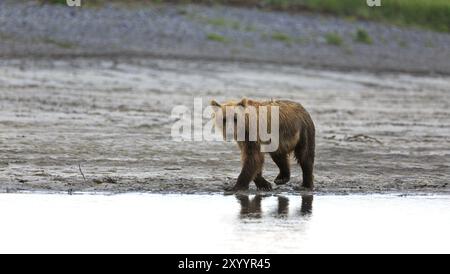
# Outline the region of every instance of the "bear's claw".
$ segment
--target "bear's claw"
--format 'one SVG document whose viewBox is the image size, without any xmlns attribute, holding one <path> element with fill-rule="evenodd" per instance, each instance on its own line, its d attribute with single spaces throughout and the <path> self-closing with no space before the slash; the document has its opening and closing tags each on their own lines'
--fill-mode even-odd
<svg viewBox="0 0 450 274">
<path fill-rule="evenodd" d="M 269 184 L 262 186 L 257 186 L 257 190 L 262 191 L 272 191 L 272 186 Z"/>
<path fill-rule="evenodd" d="M 260 180 L 255 180 L 255 185 L 256 183 L 257 190 L 262 191 L 270 191 L 272 190 L 272 186 L 269 182 L 264 179 L 258 179 Z"/>
<path fill-rule="evenodd" d="M 278 185 L 282 185 L 287 183 L 288 181 L 289 183 L 290 177 L 285 177 L 281 175 L 278 175 L 274 181 L 275 184 Z"/>
</svg>

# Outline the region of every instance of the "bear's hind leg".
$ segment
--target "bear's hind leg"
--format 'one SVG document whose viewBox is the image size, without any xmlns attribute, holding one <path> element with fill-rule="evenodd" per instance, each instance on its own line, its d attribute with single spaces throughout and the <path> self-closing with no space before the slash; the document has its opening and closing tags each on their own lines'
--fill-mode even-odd
<svg viewBox="0 0 450 274">
<path fill-rule="evenodd" d="M 305 161 L 300 163 L 302 169 L 303 177 L 302 187 L 312 189 L 314 185 L 313 182 L 313 161 L 309 160 L 307 160 Z"/>
<path fill-rule="evenodd" d="M 302 187 L 313 189 L 314 183 L 313 184 L 314 176 L 313 178 L 314 155 L 314 138 L 309 144 L 305 144 L 305 142 L 299 142 L 295 148 L 294 152 L 298 162 L 302 168 L 302 172 L 303 178 Z"/>
<path fill-rule="evenodd" d="M 287 154 L 278 154 L 272 153 L 271 156 L 273 160 L 276 164 L 279 167 L 280 171 L 278 175 L 274 181 L 275 184 L 279 185 L 286 184 L 290 179 L 290 174 L 289 159 Z"/>
<path fill-rule="evenodd" d="M 265 191 L 270 191 L 272 190 L 272 186 L 271 185 L 267 180 L 262 177 L 262 173 L 258 173 L 254 180 L 255 183 L 258 190 Z"/>
</svg>

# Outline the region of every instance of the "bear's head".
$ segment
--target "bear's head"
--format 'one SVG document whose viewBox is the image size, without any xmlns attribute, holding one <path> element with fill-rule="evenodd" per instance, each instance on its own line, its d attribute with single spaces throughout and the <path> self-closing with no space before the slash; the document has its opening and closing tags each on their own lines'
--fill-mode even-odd
<svg viewBox="0 0 450 274">
<path fill-rule="evenodd" d="M 229 140 L 233 139 L 237 141 L 252 142 L 258 142 L 261 146 L 261 152 L 272 152 L 278 150 L 279 140 L 279 105 L 272 100 L 268 101 L 255 101 L 244 98 L 239 101 L 229 101 L 221 104 L 214 100 L 210 101 L 213 108 L 213 117 L 216 128 L 222 131 L 223 136 L 225 140 Z"/>
<path fill-rule="evenodd" d="M 222 103 L 218 103 L 218 102 L 212 99 L 211 104 L 214 110 L 213 114 L 213 118 L 215 122 L 215 126 L 222 131 L 224 138 L 228 140 L 232 138 L 236 140 L 243 141 L 243 138 L 247 139 L 249 132 L 253 125 L 257 125 L 253 121 L 257 122 L 257 112 L 251 101 L 245 98 L 244 98 L 239 101 L 235 101 L 233 100 Z M 241 136 L 241 138 L 237 137 Z"/>
</svg>

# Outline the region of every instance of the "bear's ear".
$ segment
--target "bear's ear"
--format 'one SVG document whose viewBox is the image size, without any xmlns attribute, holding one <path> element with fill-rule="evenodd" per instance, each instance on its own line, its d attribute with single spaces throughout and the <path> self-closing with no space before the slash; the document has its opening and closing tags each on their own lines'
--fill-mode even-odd
<svg viewBox="0 0 450 274">
<path fill-rule="evenodd" d="M 238 104 L 237 102 L 237 106 L 241 106 L 245 108 L 245 106 L 246 108 L 248 104 L 248 100 L 247 98 L 243 98 Z"/>
<path fill-rule="evenodd" d="M 212 105 L 210 106 L 221 107 L 221 106 L 217 101 L 213 100 L 211 100 L 210 104 Z"/>
</svg>

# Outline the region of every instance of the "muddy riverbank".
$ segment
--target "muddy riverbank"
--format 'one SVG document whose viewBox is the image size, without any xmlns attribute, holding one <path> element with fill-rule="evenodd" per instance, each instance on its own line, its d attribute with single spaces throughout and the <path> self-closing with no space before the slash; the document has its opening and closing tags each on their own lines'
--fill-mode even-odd
<svg viewBox="0 0 450 274">
<path fill-rule="evenodd" d="M 377 73 L 354 73 L 307 69 L 298 66 L 186 60 L 152 59 L 118 59 L 114 61 L 102 59 L 83 58 L 57 60 L 47 59 L 35 60 L 13 59 L 0 61 L 0 192 L 33 191 L 141 192 L 178 193 L 222 193 L 224 186 L 234 182 L 240 168 L 238 148 L 235 144 L 211 142 L 174 142 L 169 135 L 175 119 L 170 116 L 173 106 L 182 105 L 193 108 L 193 97 L 201 97 L 206 105 L 212 97 L 220 101 L 231 98 L 284 98 L 301 102 L 311 113 L 317 128 L 316 193 L 366 193 L 383 192 L 450 193 L 450 78 L 442 76 L 415 76 L 407 74 Z M 300 170 L 292 160 L 293 176 L 290 184 L 276 189 L 275 193 L 293 193 L 301 180 Z M 270 182 L 277 174 L 277 167 L 267 159 L 264 174 Z M 79 164 L 85 177 L 81 175 Z"/>
</svg>

